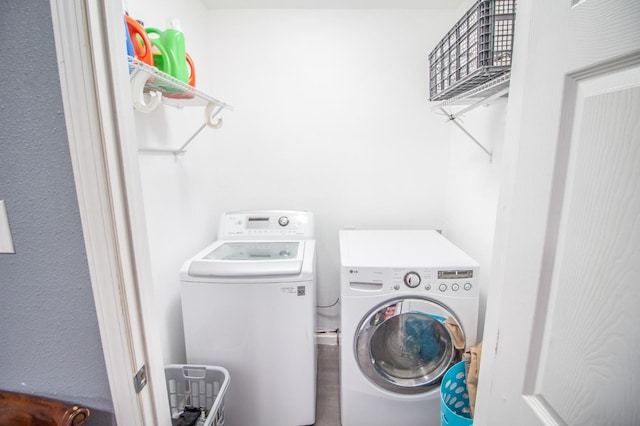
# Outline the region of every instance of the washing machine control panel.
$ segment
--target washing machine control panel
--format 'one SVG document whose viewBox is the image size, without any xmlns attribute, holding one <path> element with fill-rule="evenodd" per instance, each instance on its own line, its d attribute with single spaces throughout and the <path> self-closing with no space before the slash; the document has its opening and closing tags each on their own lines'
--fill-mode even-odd
<svg viewBox="0 0 640 426">
<path fill-rule="evenodd" d="M 234 238 L 247 239 L 253 238 L 257 239 L 278 237 L 313 238 L 313 218 L 312 213 L 297 211 L 271 210 L 264 211 L 224 213 L 221 218 L 220 222 L 218 239 Z"/>
</svg>

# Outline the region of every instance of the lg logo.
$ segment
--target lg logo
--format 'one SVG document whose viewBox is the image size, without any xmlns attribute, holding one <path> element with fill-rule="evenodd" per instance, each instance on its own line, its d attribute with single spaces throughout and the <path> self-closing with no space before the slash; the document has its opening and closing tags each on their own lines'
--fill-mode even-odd
<svg viewBox="0 0 640 426">
<path fill-rule="evenodd" d="M 349 272 L 351 274 L 357 274 L 358 272 L 358 270 L 350 269 Z"/>
</svg>

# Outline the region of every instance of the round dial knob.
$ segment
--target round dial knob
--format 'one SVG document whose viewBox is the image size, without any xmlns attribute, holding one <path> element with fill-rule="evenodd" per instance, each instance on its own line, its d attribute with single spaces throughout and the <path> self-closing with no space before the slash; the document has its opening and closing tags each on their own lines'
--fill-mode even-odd
<svg viewBox="0 0 640 426">
<path fill-rule="evenodd" d="M 421 282 L 421 279 L 418 273 L 412 271 L 407 273 L 404 277 L 404 283 L 409 287 L 414 288 L 418 286 Z"/>
<path fill-rule="evenodd" d="M 281 216 L 278 220 L 279 225 L 283 226 L 283 227 L 288 225 L 289 224 L 289 220 L 287 216 Z"/>
</svg>

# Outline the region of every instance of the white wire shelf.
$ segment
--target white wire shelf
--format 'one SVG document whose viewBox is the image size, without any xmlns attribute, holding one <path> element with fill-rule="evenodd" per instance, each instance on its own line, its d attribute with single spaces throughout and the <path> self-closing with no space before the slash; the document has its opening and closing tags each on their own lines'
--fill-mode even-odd
<svg viewBox="0 0 640 426">
<path fill-rule="evenodd" d="M 218 128 L 222 127 L 222 120 L 219 116 L 223 109 L 234 111 L 232 106 L 208 95 L 201 91 L 149 65 L 129 56 L 128 59 L 134 108 L 139 111 L 149 113 L 156 109 L 161 103 L 178 108 L 188 106 L 205 107 L 205 122 L 176 150 L 149 148 L 142 148 L 138 151 L 161 153 L 181 154 L 186 152 L 186 148 L 205 127 Z"/>
<path fill-rule="evenodd" d="M 129 56 L 128 58 L 131 77 L 133 78 L 136 72 L 142 71 L 148 75 L 145 87 L 146 92 L 153 91 L 160 92 L 163 96 L 162 102 L 169 105 L 177 107 L 188 106 L 205 106 L 209 103 L 214 103 L 226 109 L 232 111 L 233 107 L 217 99 L 212 97 L 193 87 L 161 71 L 156 68 Z"/>
<path fill-rule="evenodd" d="M 488 101 L 485 100 L 499 93 L 498 97 L 507 94 L 510 82 L 510 71 L 493 79 L 488 82 L 446 100 L 441 101 L 432 108 L 434 110 L 448 106 L 473 104 L 480 100 L 481 104 Z"/>
</svg>

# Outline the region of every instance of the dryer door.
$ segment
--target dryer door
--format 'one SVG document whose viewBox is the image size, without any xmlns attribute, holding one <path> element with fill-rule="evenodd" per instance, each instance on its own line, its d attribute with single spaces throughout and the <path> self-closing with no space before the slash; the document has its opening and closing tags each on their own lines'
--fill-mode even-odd
<svg viewBox="0 0 640 426">
<path fill-rule="evenodd" d="M 446 371 L 459 357 L 455 349 L 452 335 L 443 322 L 450 317 L 462 332 L 462 327 L 455 315 L 443 305 L 430 299 L 409 296 L 392 299 L 377 306 L 360 322 L 355 338 L 355 353 L 359 367 L 367 378 L 374 383 L 388 390 L 402 394 L 416 394 L 426 392 L 437 386 Z"/>
</svg>

